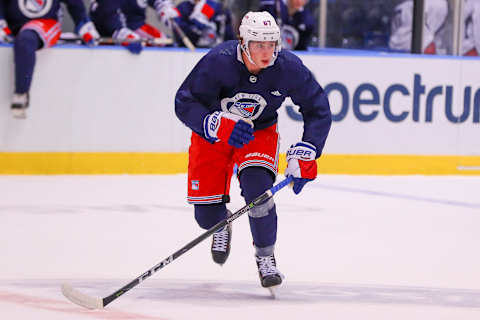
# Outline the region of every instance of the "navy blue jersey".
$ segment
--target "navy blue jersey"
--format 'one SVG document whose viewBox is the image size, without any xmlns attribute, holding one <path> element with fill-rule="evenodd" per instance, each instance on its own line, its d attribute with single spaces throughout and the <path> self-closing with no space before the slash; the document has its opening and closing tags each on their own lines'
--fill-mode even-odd
<svg viewBox="0 0 480 320">
<path fill-rule="evenodd" d="M 14 34 L 18 33 L 22 26 L 29 21 L 36 19 L 52 19 L 59 20 L 60 10 L 61 10 L 60 3 L 66 4 L 68 10 L 77 27 L 80 23 L 88 20 L 85 7 L 82 0 L 0 0 L 0 19 L 5 19 L 13 33 Z"/>
<path fill-rule="evenodd" d="M 145 24 L 146 18 L 146 14 L 145 12 L 148 5 L 153 6 L 153 0 L 124 0 L 121 9 L 122 12 L 125 17 L 126 24 L 131 30 L 135 30 L 139 28 Z"/>
<path fill-rule="evenodd" d="M 278 116 L 277 112 L 286 97 L 290 97 L 294 103 L 300 106 L 300 111 L 303 116 L 304 125 L 303 140 L 312 143 L 317 149 L 317 157 L 320 156 L 331 125 L 331 113 L 327 97 L 324 91 L 318 83 L 311 72 L 307 69 L 299 58 L 289 51 L 281 51 L 273 65 L 261 70 L 258 75 L 251 74 L 246 67 L 243 62 L 238 41 L 231 40 L 221 44 L 210 50 L 196 65 L 178 90 L 175 99 L 175 110 L 178 117 L 181 121 L 199 135 L 204 137 L 203 122 L 206 115 L 218 110 L 234 113 L 253 120 L 255 130 L 266 128 L 276 123 Z"/>
<path fill-rule="evenodd" d="M 146 19 L 146 15 L 145 11 L 148 5 L 154 8 L 155 0 L 96 0 L 90 4 L 90 15 L 97 28 L 98 32 L 103 36 L 111 36 L 115 31 L 120 29 L 123 27 L 127 27 L 132 30 L 136 30 L 145 24 Z"/>
<path fill-rule="evenodd" d="M 121 7 L 124 0 L 96 0 L 91 3 L 89 9 L 89 13 L 91 18 L 95 25 L 97 30 L 101 36 L 111 36 L 115 31 L 120 29 L 126 26 L 125 22 L 121 18 Z"/>
<path fill-rule="evenodd" d="M 217 30 L 217 36 L 220 37 L 220 41 L 224 41 L 236 39 L 232 24 L 231 14 L 229 10 L 224 8 L 221 4 L 215 1 L 209 0 L 207 3 L 211 9 L 209 21 L 215 23 Z M 198 40 L 202 34 L 197 29 L 197 27 L 189 18 L 193 11 L 195 6 L 195 4 L 190 1 L 184 1 L 177 5 L 177 8 L 180 13 L 180 18 L 176 21 L 186 35 L 193 43 L 197 43 Z"/>
<path fill-rule="evenodd" d="M 315 26 L 314 18 L 308 10 L 303 9 L 298 11 L 291 17 L 288 13 L 288 8 L 283 0 L 260 0 L 260 11 L 268 11 L 279 23 L 279 27 L 281 28 L 283 41 L 286 47 L 296 50 L 306 50 L 310 42 Z M 280 17 L 278 17 L 278 11 L 280 11 Z"/>
</svg>

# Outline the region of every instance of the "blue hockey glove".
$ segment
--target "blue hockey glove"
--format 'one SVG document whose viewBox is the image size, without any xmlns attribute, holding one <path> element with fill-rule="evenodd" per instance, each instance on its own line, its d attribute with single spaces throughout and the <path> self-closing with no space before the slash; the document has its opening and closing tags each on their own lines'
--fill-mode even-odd
<svg viewBox="0 0 480 320">
<path fill-rule="evenodd" d="M 285 176 L 292 176 L 294 184 L 293 189 L 295 194 L 299 194 L 306 183 L 315 179 L 317 175 L 316 151 L 316 147 L 310 143 L 301 141 L 290 147 L 287 151 L 287 167 L 285 171 Z"/>
<path fill-rule="evenodd" d="M 207 140 L 212 142 L 221 141 L 227 141 L 232 147 L 241 148 L 252 140 L 254 139 L 253 132 L 253 123 L 250 119 L 241 117 L 241 116 L 226 112 L 217 111 L 204 117 L 204 134 Z"/>
<path fill-rule="evenodd" d="M 196 46 L 201 47 L 209 48 L 214 47 L 217 43 L 217 39 L 216 24 L 212 22 L 205 28 L 201 31 L 199 39 L 197 41 Z"/>
<path fill-rule="evenodd" d="M 141 42 L 131 42 L 126 45 L 128 51 L 133 54 L 140 54 L 143 49 L 143 46 Z"/>
</svg>

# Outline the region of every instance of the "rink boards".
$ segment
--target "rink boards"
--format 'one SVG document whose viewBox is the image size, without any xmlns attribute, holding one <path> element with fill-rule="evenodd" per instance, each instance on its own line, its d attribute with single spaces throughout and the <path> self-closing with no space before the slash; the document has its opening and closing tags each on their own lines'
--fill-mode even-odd
<svg viewBox="0 0 480 320">
<path fill-rule="evenodd" d="M 31 93 L 31 103 L 26 121 L 12 119 L 8 111 L 13 85 L 13 55 L 10 47 L 0 47 L 0 72 L 4 75 L 0 91 L 0 174 L 180 173 L 186 172 L 189 131 L 174 115 L 174 94 L 190 70 L 206 51 L 190 52 L 179 49 L 147 49 L 139 56 L 133 56 L 122 48 L 102 48 L 90 49 L 74 46 L 65 46 L 39 52 Z M 370 174 L 480 174 L 480 65 L 480 59 L 439 57 L 415 57 L 410 55 L 356 54 L 345 51 L 300 54 L 301 59 L 314 73 L 318 81 L 328 93 L 334 120 L 319 166 L 321 173 Z M 279 112 L 279 128 L 282 139 L 280 152 L 284 153 L 288 146 L 300 139 L 302 128 L 301 116 L 291 101 L 287 100 Z M 284 157 L 280 157 L 280 171 L 285 167 Z"/>
</svg>

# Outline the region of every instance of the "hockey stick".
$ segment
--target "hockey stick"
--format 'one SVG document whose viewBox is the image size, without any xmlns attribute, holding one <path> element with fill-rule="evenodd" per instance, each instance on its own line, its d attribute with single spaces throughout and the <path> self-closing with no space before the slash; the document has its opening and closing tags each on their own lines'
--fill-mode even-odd
<svg viewBox="0 0 480 320">
<path fill-rule="evenodd" d="M 277 15 L 276 20 L 278 26 L 281 30 L 282 26 L 283 22 L 282 23 L 281 9 L 281 5 L 280 1 L 282 0 L 275 0 L 276 14 Z"/>
<path fill-rule="evenodd" d="M 183 31 L 173 19 L 170 19 L 170 22 L 173 27 L 174 31 L 177 32 L 185 46 L 192 51 L 195 51 L 196 48 L 195 47 L 193 44 Z"/>
<path fill-rule="evenodd" d="M 75 289 L 69 284 L 62 284 L 62 292 L 65 297 L 74 303 L 89 309 L 102 309 L 110 303 L 148 278 L 156 272 L 172 262 L 179 257 L 191 249 L 217 231 L 233 221 L 251 209 L 257 206 L 273 196 L 277 192 L 287 185 L 292 181 L 292 177 L 288 177 L 283 180 L 256 198 L 250 203 L 240 209 L 227 218 L 221 221 L 202 234 L 168 257 L 123 287 L 119 289 L 110 295 L 103 298 L 89 296 Z"/>
<path fill-rule="evenodd" d="M 99 44 L 112 44 L 131 43 L 135 43 L 139 42 L 145 45 L 160 46 L 170 45 L 174 43 L 172 39 L 164 38 L 142 39 L 116 39 L 105 37 L 103 37 L 97 40 Z M 61 38 L 58 40 L 65 42 L 75 42 L 82 41 L 82 38 L 78 37 L 66 38 Z"/>
<path fill-rule="evenodd" d="M 164 46 L 173 44 L 173 40 L 168 38 L 164 38 L 142 39 L 115 39 L 106 37 L 102 37 L 97 40 L 100 45 L 103 44 L 110 45 L 114 44 L 131 43 L 142 43 L 143 45 L 160 46 Z M 63 37 L 59 38 L 59 42 L 74 43 L 81 42 L 84 40 L 79 37 L 68 37 L 64 38 Z M 14 43 L 14 38 L 8 38 L 5 43 L 11 44 Z"/>
</svg>

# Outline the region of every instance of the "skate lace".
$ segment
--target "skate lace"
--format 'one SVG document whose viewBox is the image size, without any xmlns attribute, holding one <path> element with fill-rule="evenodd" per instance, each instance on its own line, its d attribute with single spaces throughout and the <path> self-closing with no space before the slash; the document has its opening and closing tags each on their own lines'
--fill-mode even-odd
<svg viewBox="0 0 480 320">
<path fill-rule="evenodd" d="M 226 226 L 223 230 L 214 233 L 213 236 L 213 241 L 212 250 L 215 251 L 221 251 L 226 252 L 227 250 L 229 234 Z"/>
<path fill-rule="evenodd" d="M 271 256 L 257 256 L 258 266 L 260 272 L 264 277 L 270 275 L 279 274 L 278 269 L 277 271 L 275 259 L 273 255 L 269 255 Z"/>
</svg>

